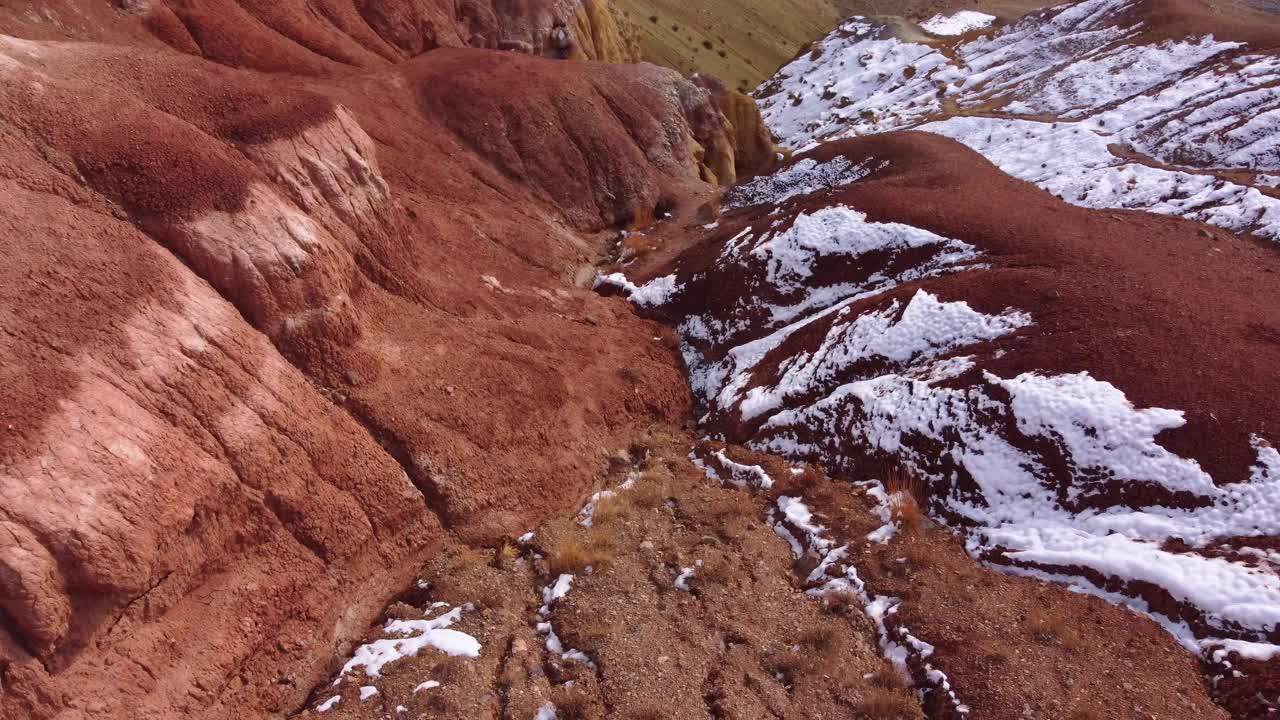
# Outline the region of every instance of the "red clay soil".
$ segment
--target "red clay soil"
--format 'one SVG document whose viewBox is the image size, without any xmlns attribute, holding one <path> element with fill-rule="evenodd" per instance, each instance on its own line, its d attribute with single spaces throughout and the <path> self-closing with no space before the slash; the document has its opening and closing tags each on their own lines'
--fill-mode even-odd
<svg viewBox="0 0 1280 720">
<path fill-rule="evenodd" d="M 704 188 L 692 148 L 728 134 L 704 93 L 665 69 L 554 61 L 485 49 L 441 49 L 401 62 L 434 45 L 490 44 L 491 6 L 332 0 L 316 3 L 150 3 L 7 3 L 0 14 L 0 246 L 0 597 L 0 717 L 253 717 L 295 709 L 335 656 L 450 532 L 483 543 L 524 528 L 549 511 L 577 502 L 615 449 L 653 422 L 683 423 L 690 400 L 668 331 L 575 284 L 603 249 L 605 227 L 649 214 L 669 196 Z M 549 11 L 540 5 L 496 14 L 498 26 L 535 28 Z M 306 77 L 241 70 L 229 65 L 305 73 Z"/>
<path fill-rule="evenodd" d="M 581 4 L 572 0 L 528 0 L 518 3 L 489 0 L 314 0 L 173 0 L 98 2 L 79 0 L 10 0 L 0 6 L 0 25 L 8 35 L 37 40 L 83 40 L 135 46 L 167 47 L 220 64 L 269 72 L 322 76 L 342 75 L 351 68 L 385 67 L 438 48 L 515 48 L 538 55 L 556 55 L 548 38 L 557 19 L 574 26 L 575 14 L 581 13 L 581 30 L 591 34 L 591 38 L 573 38 L 573 58 L 617 61 L 596 48 L 598 38 L 620 38 L 622 31 L 606 13 L 582 13 Z"/>
<path fill-rule="evenodd" d="M 1011 178 L 962 145 L 932 134 L 896 133 L 826 144 L 804 156 L 823 161 L 841 154 L 856 162 L 871 157 L 889 164 L 866 179 L 788 206 L 781 218 L 839 203 L 864 211 L 872 221 L 905 223 L 975 245 L 993 268 L 929 279 L 926 286 L 943 300 L 963 300 L 984 313 L 996 314 L 1011 306 L 1031 314 L 1036 328 L 994 342 L 994 349 L 1018 349 L 984 364 L 1003 378 L 1034 370 L 1055 374 L 1085 371 L 1120 388 L 1137 407 L 1173 407 L 1186 412 L 1187 425 L 1157 438 L 1169 450 L 1195 460 L 1220 483 L 1246 480 L 1257 457 L 1249 436 L 1270 427 L 1280 380 L 1272 370 L 1280 360 L 1280 258 L 1271 244 L 1237 237 L 1198 223 L 1137 212 L 1088 210 L 1071 206 L 1027 183 Z M 674 263 L 645 269 L 642 277 L 664 275 L 677 266 L 682 279 L 706 269 L 719 252 L 719 242 L 750 226 L 763 231 L 780 217 L 758 218 L 748 211 L 723 217 L 718 228 Z M 728 313 L 748 279 L 717 272 L 715 287 L 694 282 L 667 312 L 677 317 L 691 311 Z M 820 342 L 826 330 L 820 323 L 794 336 L 778 352 L 779 358 Z M 906 283 L 872 302 L 910 298 L 922 283 Z M 733 441 L 752 428 L 730 428 Z"/>
</svg>

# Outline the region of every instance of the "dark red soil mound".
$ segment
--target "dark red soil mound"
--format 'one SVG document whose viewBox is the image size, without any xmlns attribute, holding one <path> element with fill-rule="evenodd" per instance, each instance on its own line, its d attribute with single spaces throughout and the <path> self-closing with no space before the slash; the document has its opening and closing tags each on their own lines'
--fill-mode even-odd
<svg viewBox="0 0 1280 720">
<path fill-rule="evenodd" d="M 824 145 L 803 157 L 824 161 L 839 156 L 888 163 L 871 177 L 788 206 L 780 217 L 841 203 L 865 212 L 872 221 L 905 223 L 975 245 L 992 268 L 928 279 L 927 288 L 944 299 L 964 300 L 984 313 L 995 314 L 1013 306 L 1032 315 L 1037 329 L 995 342 L 997 349 L 1018 350 L 984 362 L 984 367 L 1005 377 L 1035 370 L 1051 373 L 1087 372 L 1120 388 L 1136 406 L 1184 409 L 1188 424 L 1159 437 L 1165 448 L 1198 462 L 1221 483 L 1246 480 L 1257 457 L 1249 436 L 1275 425 L 1273 398 L 1280 392 L 1280 379 L 1272 371 L 1280 357 L 1280 258 L 1269 244 L 1237 238 L 1200 224 L 1137 212 L 1100 212 L 1071 206 L 1027 183 L 1009 177 L 961 144 L 928 133 L 894 133 Z M 679 317 L 695 312 L 728 314 L 749 281 L 745 267 L 741 279 L 718 272 L 713 281 L 694 282 L 675 304 L 661 311 Z M 687 251 L 677 266 L 681 278 L 705 271 L 720 252 L 720 243 L 747 228 L 776 229 L 778 217 L 743 212 L 726 216 L 702 246 Z M 923 283 L 903 283 L 890 297 L 909 298 Z M 660 267 L 647 274 L 658 276 L 669 270 Z"/>
</svg>

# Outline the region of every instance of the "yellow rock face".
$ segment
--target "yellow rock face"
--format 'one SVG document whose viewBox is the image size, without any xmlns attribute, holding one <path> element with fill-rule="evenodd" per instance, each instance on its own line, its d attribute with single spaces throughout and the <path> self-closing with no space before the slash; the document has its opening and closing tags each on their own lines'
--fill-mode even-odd
<svg viewBox="0 0 1280 720">
<path fill-rule="evenodd" d="M 737 176 L 753 175 L 769 170 L 776 161 L 778 151 L 773 141 L 772 135 L 764 123 L 755 100 L 749 96 L 735 90 L 728 90 L 716 96 L 717 103 L 721 111 L 732 125 L 734 130 L 733 143 L 735 151 L 736 171 Z"/>
<path fill-rule="evenodd" d="M 573 24 L 573 34 L 576 41 L 572 58 L 615 63 L 638 62 L 642 58 L 634 27 L 618 7 L 607 0 L 583 0 L 576 9 Z"/>
</svg>

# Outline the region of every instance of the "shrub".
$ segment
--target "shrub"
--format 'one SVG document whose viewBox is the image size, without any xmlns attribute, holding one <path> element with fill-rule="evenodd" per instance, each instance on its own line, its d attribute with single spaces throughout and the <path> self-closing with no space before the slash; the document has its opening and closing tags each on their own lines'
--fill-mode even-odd
<svg viewBox="0 0 1280 720">
<path fill-rule="evenodd" d="M 878 670 L 875 671 L 868 680 L 875 687 L 885 689 L 904 689 L 906 685 L 901 673 L 889 662 L 885 661 Z"/>
<path fill-rule="evenodd" d="M 921 506 L 925 498 L 925 488 L 923 482 L 915 475 L 899 464 L 890 469 L 884 482 L 891 517 L 901 530 L 909 532 L 919 529 L 923 522 L 924 516 Z"/>
<path fill-rule="evenodd" d="M 703 560 L 703 564 L 698 568 L 695 578 L 699 577 L 710 583 L 725 584 L 731 580 L 734 574 L 729 562 L 722 554 L 712 554 Z"/>
<path fill-rule="evenodd" d="M 906 559 L 909 570 L 919 570 L 931 567 L 934 563 L 935 556 L 933 551 L 928 547 L 918 542 L 905 543 L 901 550 L 902 557 Z"/>
<path fill-rule="evenodd" d="M 508 570 L 514 567 L 515 561 L 519 555 L 519 549 L 513 544 L 505 541 L 499 548 L 495 554 L 494 559 L 494 566 L 498 569 Z"/>
</svg>

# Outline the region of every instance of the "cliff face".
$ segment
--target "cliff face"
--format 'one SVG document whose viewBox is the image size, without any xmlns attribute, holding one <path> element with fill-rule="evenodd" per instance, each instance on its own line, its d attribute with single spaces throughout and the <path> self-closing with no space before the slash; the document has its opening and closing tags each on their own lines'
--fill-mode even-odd
<svg viewBox="0 0 1280 720">
<path fill-rule="evenodd" d="M 708 93 L 657 67 L 567 63 L 486 49 L 514 37 L 535 39 L 559 17 L 578 23 L 579 9 L 507 4 L 400 2 L 210 2 L 128 4 L 62 2 L 0 12 L 0 246 L 0 494 L 0 715 L 7 717 L 251 717 L 291 710 L 447 532 L 475 543 L 521 531 L 544 513 L 577 500 L 619 445 L 652 422 L 683 422 L 689 402 L 676 355 L 618 300 L 602 299 L 572 282 L 602 249 L 599 232 L 703 186 L 691 143 L 725 143 L 729 133 Z M 629 52 L 608 10 L 592 6 L 590 57 L 625 58 Z"/>
<path fill-rule="evenodd" d="M 641 54 L 635 29 L 631 22 L 614 3 L 594 0 L 581 0 L 574 12 L 575 39 L 582 58 L 615 63 L 632 63 L 641 61 Z"/>
</svg>

